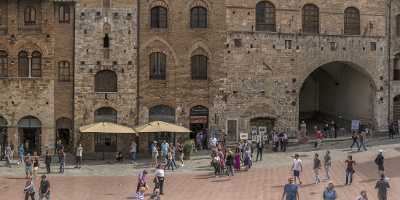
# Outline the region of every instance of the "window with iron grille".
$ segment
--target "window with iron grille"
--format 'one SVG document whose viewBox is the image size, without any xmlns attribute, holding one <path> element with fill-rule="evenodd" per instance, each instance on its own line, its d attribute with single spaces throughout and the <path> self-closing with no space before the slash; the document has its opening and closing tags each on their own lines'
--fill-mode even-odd
<svg viewBox="0 0 400 200">
<path fill-rule="evenodd" d="M 360 33 L 360 14 L 358 9 L 353 7 L 348 7 L 350 8 L 346 8 L 344 14 L 344 34 L 349 35 L 359 35 Z"/>
<path fill-rule="evenodd" d="M 36 51 L 35 50 L 32 54 L 31 61 L 31 77 L 41 77 L 41 70 L 42 56 L 40 52 Z"/>
<path fill-rule="evenodd" d="M 151 28 L 167 28 L 167 23 L 168 13 L 167 8 L 160 6 L 156 6 L 158 7 L 153 7 L 151 10 Z"/>
<path fill-rule="evenodd" d="M 116 92 L 117 92 L 117 75 L 114 71 L 108 70 L 102 70 L 104 71 L 99 71 L 95 76 L 95 92 L 101 93 Z"/>
<path fill-rule="evenodd" d="M 71 70 L 70 72 L 70 63 L 67 61 L 61 61 L 57 64 L 59 65 L 59 81 L 68 82 L 70 81 L 70 76 L 71 78 L 70 74 Z"/>
<path fill-rule="evenodd" d="M 70 23 L 70 9 L 69 5 L 65 4 L 61 4 L 59 7 L 59 23 Z"/>
<path fill-rule="evenodd" d="M 8 75 L 8 55 L 6 51 L 0 51 L 0 77 L 7 77 Z"/>
<path fill-rule="evenodd" d="M 29 62 L 28 53 L 24 51 L 21 51 L 18 56 L 18 76 L 21 77 L 29 77 L 30 73 L 29 72 Z"/>
<path fill-rule="evenodd" d="M 206 56 L 202 55 L 195 55 L 191 57 L 191 74 L 192 80 L 207 80 L 207 71 L 208 59 Z"/>
<path fill-rule="evenodd" d="M 194 6 L 191 10 L 191 19 L 190 17 L 191 24 L 191 28 L 207 28 L 208 23 L 207 20 L 207 9 L 203 7 L 199 6 L 195 7 Z"/>
<path fill-rule="evenodd" d="M 276 31 L 275 12 L 275 8 L 273 4 L 269 2 L 265 1 L 260 1 L 262 2 L 257 3 L 256 8 L 256 30 L 259 31 L 269 31 L 274 32 Z"/>
<path fill-rule="evenodd" d="M 303 30 L 304 33 L 319 34 L 319 9 L 316 5 L 310 4 L 306 4 L 303 8 L 303 22 L 302 26 Z"/>
<path fill-rule="evenodd" d="M 166 78 L 166 56 L 164 53 L 158 52 L 154 52 L 150 54 L 150 79 L 155 80 L 165 80 Z"/>
<path fill-rule="evenodd" d="M 103 0 L 103 7 L 106 8 L 110 8 L 111 6 L 111 0 Z"/>
<path fill-rule="evenodd" d="M 36 24 L 36 9 L 32 7 L 27 7 L 26 9 L 25 7 L 24 14 L 24 21 L 25 25 L 32 25 Z"/>
</svg>

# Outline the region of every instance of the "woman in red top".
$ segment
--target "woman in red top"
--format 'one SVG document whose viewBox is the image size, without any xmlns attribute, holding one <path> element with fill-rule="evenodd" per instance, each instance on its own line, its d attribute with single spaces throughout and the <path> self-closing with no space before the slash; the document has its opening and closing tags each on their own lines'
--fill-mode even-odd
<svg viewBox="0 0 400 200">
<path fill-rule="evenodd" d="M 352 157 L 351 154 L 345 162 L 346 164 L 346 185 L 351 185 L 353 179 L 353 175 L 355 171 L 354 168 L 354 167 L 356 163 L 353 159 L 352 161 Z"/>
</svg>

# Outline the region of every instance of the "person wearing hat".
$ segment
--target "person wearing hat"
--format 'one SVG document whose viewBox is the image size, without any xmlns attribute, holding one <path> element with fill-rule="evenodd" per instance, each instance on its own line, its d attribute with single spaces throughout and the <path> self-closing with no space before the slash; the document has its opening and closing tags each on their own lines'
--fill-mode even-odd
<svg viewBox="0 0 400 200">
<path fill-rule="evenodd" d="M 285 185 L 281 200 L 299 200 L 298 186 L 295 183 L 294 185 L 294 180 L 291 176 L 288 180 L 288 184 Z"/>
<path fill-rule="evenodd" d="M 375 159 L 375 163 L 378 167 L 378 171 L 379 175 L 383 174 L 384 172 L 384 161 L 383 150 L 379 150 L 378 153 L 377 157 Z"/>
</svg>

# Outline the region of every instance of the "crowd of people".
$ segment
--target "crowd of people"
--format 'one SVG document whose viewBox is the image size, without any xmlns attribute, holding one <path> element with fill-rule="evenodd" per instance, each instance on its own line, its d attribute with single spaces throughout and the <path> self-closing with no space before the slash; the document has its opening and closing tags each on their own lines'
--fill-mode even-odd
<svg viewBox="0 0 400 200">
<path fill-rule="evenodd" d="M 328 149 L 325 154 L 322 162 L 319 157 L 319 153 L 315 153 L 313 160 L 314 183 L 319 184 L 322 179 L 320 176 L 320 171 L 323 165 L 325 172 L 325 178 L 328 182 L 328 185 L 322 193 L 323 200 L 336 200 L 339 196 L 335 189 L 334 183 L 330 180 L 332 179 L 330 171 L 332 164 L 332 158 Z M 288 182 L 283 189 L 282 200 L 299 200 L 300 198 L 299 188 L 302 184 L 301 178 L 301 174 L 303 170 L 302 160 L 300 158 L 299 154 L 295 154 L 292 163 L 291 172 L 292 170 L 292 176 L 289 177 Z M 383 150 L 379 150 L 379 152 L 374 161 L 377 166 L 378 170 L 378 174 L 379 178 L 375 185 L 375 189 L 377 190 L 377 200 L 387 200 L 388 196 L 387 194 L 390 187 L 389 180 L 384 173 L 384 161 Z M 353 175 L 355 171 L 356 162 L 350 154 L 344 162 L 345 164 L 345 186 L 350 186 L 353 181 Z M 356 200 L 368 200 L 367 192 L 363 190 L 360 192 L 360 196 L 357 197 Z"/>
</svg>

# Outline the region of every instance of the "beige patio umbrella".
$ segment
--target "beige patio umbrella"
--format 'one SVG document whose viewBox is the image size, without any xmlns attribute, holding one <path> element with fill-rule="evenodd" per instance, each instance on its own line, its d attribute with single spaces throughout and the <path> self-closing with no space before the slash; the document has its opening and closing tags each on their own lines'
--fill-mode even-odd
<svg viewBox="0 0 400 200">
<path fill-rule="evenodd" d="M 143 125 L 136 128 L 135 128 L 137 132 L 142 133 L 155 133 L 160 132 L 179 133 L 189 133 L 192 131 L 184 127 L 169 123 L 161 121 L 154 121 Z"/>
<path fill-rule="evenodd" d="M 97 122 L 99 123 L 95 123 L 80 127 L 79 129 L 81 133 L 101 133 L 120 134 L 136 134 L 137 132 L 133 129 L 129 127 L 113 123 L 109 122 Z"/>
</svg>

